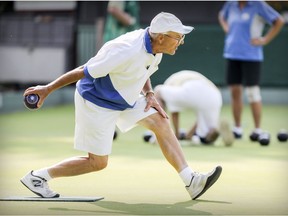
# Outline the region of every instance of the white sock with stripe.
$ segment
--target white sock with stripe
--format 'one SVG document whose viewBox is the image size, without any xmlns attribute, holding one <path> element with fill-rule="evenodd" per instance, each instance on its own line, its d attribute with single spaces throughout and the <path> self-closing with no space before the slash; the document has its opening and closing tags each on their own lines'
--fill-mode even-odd
<svg viewBox="0 0 288 216">
<path fill-rule="evenodd" d="M 43 178 L 47 180 L 48 181 L 52 179 L 52 178 L 49 173 L 48 171 L 49 170 L 45 168 L 43 169 L 33 171 L 33 175 L 42 177 Z"/>
<path fill-rule="evenodd" d="M 179 175 L 183 181 L 186 186 L 188 186 L 190 184 L 193 173 L 193 170 L 189 167 L 187 167 L 183 169 L 179 174 Z"/>
</svg>

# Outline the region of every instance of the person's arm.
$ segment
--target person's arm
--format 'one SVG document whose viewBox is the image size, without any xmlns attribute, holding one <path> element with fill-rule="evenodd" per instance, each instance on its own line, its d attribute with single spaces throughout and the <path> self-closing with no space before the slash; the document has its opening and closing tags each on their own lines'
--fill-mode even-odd
<svg viewBox="0 0 288 216">
<path fill-rule="evenodd" d="M 142 90 L 143 95 L 144 94 L 146 98 L 147 104 L 144 110 L 146 112 L 152 107 L 156 109 L 160 114 L 162 116 L 165 118 L 168 118 L 168 116 L 161 106 L 160 105 L 156 99 L 154 95 L 154 93 L 152 87 L 150 77 L 146 82 Z"/>
<path fill-rule="evenodd" d="M 115 5 L 111 4 L 113 5 L 108 5 L 107 12 L 109 13 L 117 19 L 121 24 L 125 26 L 129 26 L 135 24 L 136 20 L 136 19 L 129 14 L 127 13 L 123 10 Z"/>
<path fill-rule="evenodd" d="M 191 139 L 195 133 L 196 132 L 197 124 L 196 122 L 190 129 L 187 133 L 186 135 L 186 139 L 192 140 Z"/>
<path fill-rule="evenodd" d="M 142 90 L 142 92 L 145 96 L 150 95 L 148 94 L 154 95 L 154 92 L 152 87 L 150 77 L 146 82 Z"/>
<path fill-rule="evenodd" d="M 226 21 L 223 16 L 221 12 L 219 12 L 218 18 L 218 22 L 219 20 L 220 25 L 225 33 L 226 35 L 228 33 L 229 29 L 228 23 Z"/>
<path fill-rule="evenodd" d="M 172 114 L 171 112 L 173 127 L 174 125 L 175 134 L 179 140 L 181 137 L 180 130 L 179 125 L 180 125 L 179 121 L 180 117 L 180 113 L 178 112 L 173 112 Z M 196 130 L 197 124 L 196 122 L 187 132 L 185 135 L 184 139 L 189 140 L 191 140 L 193 135 L 194 135 Z"/>
<path fill-rule="evenodd" d="M 70 84 L 76 82 L 84 77 L 84 66 L 81 66 L 64 74 L 55 80 L 46 85 L 39 85 L 34 87 L 30 87 L 24 91 L 24 96 L 31 94 L 38 94 L 40 98 L 40 99 L 37 105 L 39 109 L 41 107 L 44 101 L 49 94 L 58 89 L 65 86 Z"/>
<path fill-rule="evenodd" d="M 271 26 L 269 30 L 266 34 L 265 36 L 259 38 L 255 38 L 251 40 L 251 43 L 256 46 L 260 46 L 269 44 L 278 34 L 282 28 L 285 23 L 285 22 L 282 16 L 278 17 L 274 22 L 272 26 Z"/>
<path fill-rule="evenodd" d="M 154 94 L 156 99 L 161 107 L 165 110 L 166 110 L 166 106 L 165 102 L 162 97 L 160 91 L 160 89 L 162 85 L 157 85 L 154 89 Z"/>
</svg>

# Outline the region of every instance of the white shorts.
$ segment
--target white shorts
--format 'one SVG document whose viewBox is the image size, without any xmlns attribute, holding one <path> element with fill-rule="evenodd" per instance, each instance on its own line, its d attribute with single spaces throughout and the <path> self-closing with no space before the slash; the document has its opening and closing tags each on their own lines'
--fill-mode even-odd
<svg viewBox="0 0 288 216">
<path fill-rule="evenodd" d="M 157 112 L 156 110 L 152 108 L 145 112 L 144 111 L 146 105 L 146 101 L 145 97 L 141 95 L 137 101 L 134 107 L 121 111 L 113 110 L 101 107 L 98 106 L 86 100 L 80 95 L 76 88 L 75 95 L 75 128 L 74 149 L 80 150 L 91 153 L 97 155 L 109 155 L 112 150 L 113 137 L 116 125 L 122 132 L 126 132 L 136 126 L 138 121 L 147 117 Z"/>
<path fill-rule="evenodd" d="M 161 86 L 160 92 L 166 103 L 167 107 L 170 112 L 180 112 L 185 110 L 190 109 L 194 110 L 197 116 L 197 121 L 196 134 L 202 137 L 206 137 L 206 136 L 212 128 L 218 128 L 218 123 L 222 105 L 222 97 L 220 92 L 215 86 L 211 85 L 205 81 L 201 80 L 192 80 L 185 83 L 185 84 L 179 87 L 177 86 Z"/>
</svg>

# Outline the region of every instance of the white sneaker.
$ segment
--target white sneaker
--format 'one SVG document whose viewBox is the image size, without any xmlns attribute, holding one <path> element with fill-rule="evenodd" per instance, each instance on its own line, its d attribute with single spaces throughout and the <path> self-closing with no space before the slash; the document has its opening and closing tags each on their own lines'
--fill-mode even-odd
<svg viewBox="0 0 288 216">
<path fill-rule="evenodd" d="M 194 172 L 191 179 L 190 185 L 186 186 L 186 189 L 190 195 L 193 201 L 199 197 L 203 194 L 216 182 L 220 175 L 222 171 L 222 167 L 220 166 L 218 166 L 215 168 L 210 172 L 206 174 L 202 174 Z"/>
<path fill-rule="evenodd" d="M 43 177 L 33 175 L 33 171 L 30 172 L 22 178 L 20 180 L 24 186 L 25 186 L 34 193 L 44 198 L 56 198 L 60 196 L 59 194 L 49 189 L 49 187 L 46 179 L 42 178 Z"/>
<path fill-rule="evenodd" d="M 228 122 L 224 120 L 223 119 L 220 123 L 220 134 L 225 145 L 226 146 L 231 146 L 233 144 L 234 140 L 234 135 L 232 131 Z"/>
</svg>

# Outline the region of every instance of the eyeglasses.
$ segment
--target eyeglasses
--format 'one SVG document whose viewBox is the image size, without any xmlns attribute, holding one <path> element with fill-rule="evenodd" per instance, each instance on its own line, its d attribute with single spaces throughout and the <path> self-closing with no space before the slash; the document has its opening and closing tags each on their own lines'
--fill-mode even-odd
<svg viewBox="0 0 288 216">
<path fill-rule="evenodd" d="M 182 44 L 185 38 L 185 34 L 184 36 L 183 34 L 181 38 L 176 38 L 169 35 L 165 33 L 162 34 L 168 37 L 178 41 L 178 44 Z"/>
</svg>

